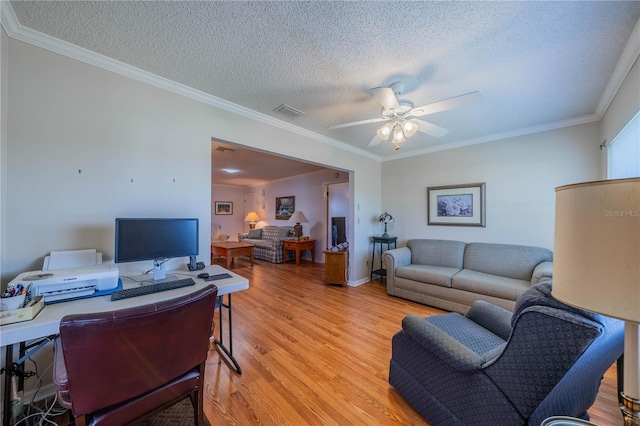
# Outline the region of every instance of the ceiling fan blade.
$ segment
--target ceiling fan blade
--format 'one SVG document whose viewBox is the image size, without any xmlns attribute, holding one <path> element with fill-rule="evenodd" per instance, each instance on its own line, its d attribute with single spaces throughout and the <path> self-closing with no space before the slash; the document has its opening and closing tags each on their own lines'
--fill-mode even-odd
<svg viewBox="0 0 640 426">
<path fill-rule="evenodd" d="M 431 123 L 418 119 L 414 119 L 418 125 L 418 131 L 429 135 L 433 137 L 441 137 L 447 134 L 449 130 Z"/>
<path fill-rule="evenodd" d="M 375 88 L 370 90 L 371 92 L 382 105 L 384 109 L 398 109 L 400 106 L 396 97 L 392 89 L 388 87 L 381 88 Z"/>
<path fill-rule="evenodd" d="M 368 145 L 368 147 L 373 147 L 379 145 L 383 140 L 376 135 L 371 141 Z"/>
<path fill-rule="evenodd" d="M 477 101 L 485 97 L 478 91 L 473 92 L 454 97 L 440 101 L 413 108 L 407 115 L 413 117 L 418 117 L 439 112 L 448 110 L 460 107 Z"/>
<path fill-rule="evenodd" d="M 327 128 L 332 129 L 337 129 L 342 128 L 359 125 L 366 124 L 375 123 L 384 121 L 388 121 L 390 119 L 381 117 L 382 118 L 377 118 L 364 120 L 360 121 L 346 123 L 330 126 Z"/>
</svg>

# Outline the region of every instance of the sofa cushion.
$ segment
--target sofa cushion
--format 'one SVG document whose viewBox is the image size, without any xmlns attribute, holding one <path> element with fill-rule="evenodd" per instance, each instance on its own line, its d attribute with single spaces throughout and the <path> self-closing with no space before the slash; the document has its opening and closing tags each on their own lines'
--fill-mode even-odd
<svg viewBox="0 0 640 426">
<path fill-rule="evenodd" d="M 437 266 L 421 265 L 413 265 L 404 266 L 396 268 L 395 276 L 399 278 L 403 278 L 426 283 L 447 287 L 451 287 L 452 283 L 452 276 L 461 270 L 460 269 Z"/>
<path fill-rule="evenodd" d="M 279 230 L 278 237 L 279 239 L 283 239 L 287 238 L 291 236 L 291 230 L 290 232 L 289 228 L 282 228 Z"/>
<path fill-rule="evenodd" d="M 248 239 L 261 239 L 262 237 L 262 229 L 253 229 L 251 230 L 250 230 L 247 236 Z"/>
<path fill-rule="evenodd" d="M 534 270 L 535 266 L 544 261 L 551 261 L 553 256 L 551 251 L 547 249 L 538 247 L 503 244 L 481 243 L 470 243 L 466 245 L 464 253 L 464 269 L 516 279 L 530 281 Z"/>
<path fill-rule="evenodd" d="M 523 292 L 530 287 L 530 280 L 521 280 L 474 271 L 466 269 L 463 269 L 452 277 L 452 287 L 458 289 L 480 294 L 516 301 Z"/>
<path fill-rule="evenodd" d="M 279 239 L 281 240 L 293 232 L 293 226 L 277 226 L 269 225 L 262 228 L 262 239 L 269 239 L 274 240 Z M 283 237 L 280 235 L 286 235 L 287 235 Z"/>
<path fill-rule="evenodd" d="M 263 239 L 259 240 L 253 240 L 256 241 L 251 243 L 258 247 L 272 250 L 276 250 L 280 248 L 282 244 L 278 244 L 278 240 L 268 239 Z"/>
<path fill-rule="evenodd" d="M 463 266 L 463 262 L 466 243 L 458 241 L 444 240 L 420 239 L 416 239 L 407 241 L 407 246 L 411 251 L 411 264 L 436 266 L 461 269 Z"/>
</svg>

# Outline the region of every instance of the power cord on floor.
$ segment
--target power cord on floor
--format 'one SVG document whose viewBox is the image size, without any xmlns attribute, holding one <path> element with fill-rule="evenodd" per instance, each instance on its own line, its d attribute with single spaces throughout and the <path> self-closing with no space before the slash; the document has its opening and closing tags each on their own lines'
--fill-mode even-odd
<svg viewBox="0 0 640 426">
<path fill-rule="evenodd" d="M 23 409 L 14 426 L 22 425 L 27 426 L 41 426 L 46 424 L 57 425 L 57 423 L 51 419 L 59 416 L 65 413 L 66 409 L 60 409 L 54 410 L 57 400 L 57 394 L 44 400 L 42 408 L 36 406 L 35 401 L 38 393 L 42 386 L 42 380 L 41 375 L 38 370 L 38 364 L 30 357 L 27 359 L 33 364 L 35 375 L 37 380 L 30 403 L 24 405 Z M 43 374 L 53 367 L 53 362 L 41 373 Z"/>
</svg>

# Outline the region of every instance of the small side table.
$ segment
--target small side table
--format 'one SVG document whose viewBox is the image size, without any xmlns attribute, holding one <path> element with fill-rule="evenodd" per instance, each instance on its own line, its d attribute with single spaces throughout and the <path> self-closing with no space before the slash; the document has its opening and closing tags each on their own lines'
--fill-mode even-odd
<svg viewBox="0 0 640 426">
<path fill-rule="evenodd" d="M 325 284 L 338 284 L 345 286 L 348 280 L 347 276 L 348 264 L 348 250 L 343 250 L 335 252 L 328 250 L 324 250 L 325 258 Z"/>
<path fill-rule="evenodd" d="M 290 240 L 286 239 L 288 240 L 283 240 L 283 263 L 286 263 L 287 255 L 287 251 L 291 250 L 296 252 L 296 266 L 300 266 L 300 252 L 303 250 L 310 250 L 312 263 L 316 262 L 315 261 L 315 244 L 316 240 L 311 239 L 303 240 Z"/>
<path fill-rule="evenodd" d="M 396 242 L 398 237 L 376 237 L 372 237 L 373 245 L 371 264 L 371 268 L 370 281 L 374 280 L 373 279 L 373 275 L 377 275 L 382 277 L 386 277 L 386 270 L 382 266 L 382 259 L 381 257 L 383 250 L 382 244 L 387 244 L 387 250 L 391 248 L 390 245 L 393 244 L 393 248 L 397 248 Z M 374 269 L 374 263 L 376 248 L 376 244 L 380 244 L 380 268 L 375 270 Z"/>
</svg>

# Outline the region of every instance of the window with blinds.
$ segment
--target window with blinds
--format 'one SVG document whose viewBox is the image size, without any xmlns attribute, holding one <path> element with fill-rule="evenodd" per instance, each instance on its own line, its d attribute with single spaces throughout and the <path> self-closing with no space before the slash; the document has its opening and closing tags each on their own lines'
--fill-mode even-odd
<svg viewBox="0 0 640 426">
<path fill-rule="evenodd" d="M 611 142 L 607 147 L 608 157 L 608 179 L 614 179 L 636 177 L 640 177 L 640 110 Z"/>
</svg>

